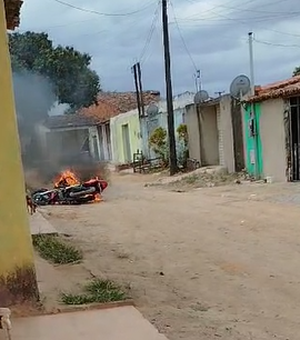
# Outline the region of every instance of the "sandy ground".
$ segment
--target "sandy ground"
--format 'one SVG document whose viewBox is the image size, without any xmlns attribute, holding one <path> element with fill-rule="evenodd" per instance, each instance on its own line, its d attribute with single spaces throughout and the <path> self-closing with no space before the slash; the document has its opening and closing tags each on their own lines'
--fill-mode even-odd
<svg viewBox="0 0 300 340">
<path fill-rule="evenodd" d="M 298 185 L 255 184 L 208 188 L 180 193 L 157 187 L 143 187 L 149 178 L 140 175 L 114 176 L 111 186 L 105 196 L 105 202 L 84 206 L 43 208 L 43 213 L 57 229 L 72 236 L 72 242 L 81 247 L 85 255 L 84 265 L 86 269 L 79 267 L 52 268 L 55 272 L 45 271 L 38 276 L 42 279 L 42 289 L 53 304 L 56 289 L 68 289 L 93 274 L 105 276 L 122 284 L 129 290 L 139 309 L 157 328 L 172 340 L 184 339 L 193 340 L 205 339 L 248 340 L 298 340 L 300 320 L 300 189 Z"/>
</svg>

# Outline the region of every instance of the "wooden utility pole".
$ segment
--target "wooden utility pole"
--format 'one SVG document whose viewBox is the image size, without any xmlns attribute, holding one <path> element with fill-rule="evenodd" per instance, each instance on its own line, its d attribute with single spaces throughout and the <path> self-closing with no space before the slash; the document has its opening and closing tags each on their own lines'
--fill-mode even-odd
<svg viewBox="0 0 300 340">
<path fill-rule="evenodd" d="M 137 64 L 138 83 L 139 87 L 140 100 L 141 110 L 141 114 L 143 118 L 145 115 L 144 101 L 143 90 L 142 83 L 141 66 L 139 61 Z"/>
<path fill-rule="evenodd" d="M 141 111 L 141 107 L 140 94 L 138 81 L 138 77 L 137 64 L 134 64 L 132 68 L 133 70 L 134 76 L 135 88 L 136 90 L 137 104 L 139 116 L 140 118 L 142 113 Z"/>
<path fill-rule="evenodd" d="M 165 73 L 166 95 L 167 102 L 168 120 L 168 126 L 169 148 L 170 170 L 170 176 L 174 175 L 178 170 L 177 163 L 176 147 L 176 143 L 174 127 L 173 96 L 172 92 L 171 71 L 170 45 L 169 41 L 168 18 L 168 13 L 167 0 L 162 0 L 162 14 L 163 36 L 164 55 Z"/>
</svg>

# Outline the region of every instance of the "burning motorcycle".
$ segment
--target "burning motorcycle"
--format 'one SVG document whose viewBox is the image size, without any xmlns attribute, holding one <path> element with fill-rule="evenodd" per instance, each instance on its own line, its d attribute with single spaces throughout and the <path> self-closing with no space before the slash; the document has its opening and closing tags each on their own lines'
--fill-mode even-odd
<svg viewBox="0 0 300 340">
<path fill-rule="evenodd" d="M 107 188 L 108 184 L 107 182 L 96 177 L 84 182 L 80 182 L 76 176 L 70 171 L 66 171 L 61 174 L 56 182 L 55 181 L 54 189 L 46 189 L 44 188 L 33 192 L 31 196 L 34 203 L 39 206 L 43 205 L 66 204 L 81 204 L 90 202 L 95 201 L 101 201 L 101 195 L 103 191 Z"/>
</svg>

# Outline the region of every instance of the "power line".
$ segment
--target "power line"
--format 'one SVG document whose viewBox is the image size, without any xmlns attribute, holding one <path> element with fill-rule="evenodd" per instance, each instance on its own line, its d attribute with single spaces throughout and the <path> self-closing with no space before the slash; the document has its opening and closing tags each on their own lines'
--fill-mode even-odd
<svg viewBox="0 0 300 340">
<path fill-rule="evenodd" d="M 294 44 L 289 45 L 285 44 L 269 42 L 270 41 L 259 40 L 255 38 L 254 37 L 254 41 L 258 43 L 270 46 L 280 47 L 289 48 L 300 48 L 300 45 Z"/>
<path fill-rule="evenodd" d="M 254 17 L 243 19 L 248 21 L 250 22 L 248 23 L 269 21 L 281 19 L 288 19 L 290 18 L 299 16 L 300 12 L 298 13 L 295 12 L 288 15 L 287 14 L 282 16 L 280 15 L 273 15 Z M 206 18 L 188 19 L 190 18 L 177 18 L 180 23 L 180 21 L 191 22 L 203 21 L 214 22 L 223 22 L 228 20 L 229 19 L 221 19 L 217 17 L 222 15 L 221 13 L 215 12 L 215 16 L 214 17 Z M 238 20 L 233 18 L 232 18 L 230 20 Z"/>
<path fill-rule="evenodd" d="M 92 10 L 76 6 L 61 0 L 52 0 L 67 7 L 68 7 L 84 12 L 98 15 L 103 16 L 116 17 L 120 17 L 132 15 L 136 14 L 143 11 L 153 5 L 153 1 L 145 6 L 137 10 L 125 13 L 109 13 L 101 12 L 94 10 Z"/>
<path fill-rule="evenodd" d="M 223 17 L 223 20 L 227 20 L 240 23 L 244 25 L 248 25 L 249 23 L 244 19 L 240 19 L 228 17 L 228 16 L 221 13 L 216 12 L 211 9 L 209 11 L 216 15 L 218 18 L 218 16 Z M 266 28 L 260 27 L 261 30 L 271 31 L 272 32 L 284 35 L 292 36 L 296 37 L 300 37 L 300 34 L 296 34 L 287 32 L 284 32 L 268 28 Z M 282 0 L 278 1 L 276 2 L 278 3 L 284 1 Z M 295 12 L 293 13 L 289 13 L 293 15 L 297 13 Z M 263 19 L 262 17 L 261 17 L 257 19 Z M 205 20 L 210 20 L 208 19 L 202 19 Z M 226 7 L 222 5 L 220 5 L 223 7 Z M 264 20 L 260 20 L 262 21 L 266 20 L 264 18 Z M 285 1 L 287 0 L 283 0 Z"/>
<path fill-rule="evenodd" d="M 174 7 L 172 1 L 170 1 L 170 4 L 172 8 L 174 21 L 180 36 L 181 40 L 186 51 L 196 72 L 197 72 L 198 68 L 192 56 L 186 43 L 182 33 L 178 22 L 176 16 Z"/>
<path fill-rule="evenodd" d="M 141 63 L 144 56 L 147 51 L 147 47 L 148 48 L 151 42 L 153 34 L 155 30 L 158 19 L 158 16 L 160 8 L 160 4 L 161 2 L 159 0 L 157 7 L 154 12 L 153 19 L 152 19 L 150 28 L 146 41 L 142 50 L 139 59 Z"/>
<path fill-rule="evenodd" d="M 300 13 L 300 11 L 286 12 L 280 12 L 264 11 L 251 9 L 235 7 L 230 7 L 222 5 L 219 6 L 229 9 L 230 9 L 241 12 L 247 12 L 256 13 L 269 14 L 292 15 L 299 15 Z"/>
</svg>

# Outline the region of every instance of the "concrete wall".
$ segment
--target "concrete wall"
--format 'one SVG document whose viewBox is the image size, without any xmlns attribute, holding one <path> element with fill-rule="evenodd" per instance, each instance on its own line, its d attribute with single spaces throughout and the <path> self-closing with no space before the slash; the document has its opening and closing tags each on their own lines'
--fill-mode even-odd
<svg viewBox="0 0 300 340">
<path fill-rule="evenodd" d="M 141 136 L 139 118 L 137 109 L 123 114 L 118 115 L 110 120 L 111 137 L 112 143 L 112 158 L 114 163 L 119 164 L 126 163 L 128 160 L 125 159 L 125 152 L 124 148 L 122 126 L 128 124 L 131 155 L 130 162 L 132 159 L 133 153 L 142 148 Z"/>
<path fill-rule="evenodd" d="M 220 101 L 210 105 L 203 105 L 201 109 L 203 120 L 201 122 L 202 140 L 202 144 L 200 147 L 199 134 L 199 125 L 197 117 L 196 106 L 194 105 L 187 106 L 186 110 L 186 121 L 189 137 L 189 149 L 190 157 L 199 160 L 204 164 L 216 165 L 216 164 L 224 166 L 231 172 L 235 172 L 235 163 L 233 142 L 233 133 L 231 115 L 231 97 L 228 95 L 224 95 L 220 100 Z"/>
<path fill-rule="evenodd" d="M 219 141 L 220 159 L 223 162 L 219 165 L 225 166 L 229 172 L 235 172 L 235 163 L 233 142 L 233 134 L 231 114 L 231 95 L 226 95 L 221 98 L 219 108 L 220 112 L 220 116 L 218 128 L 219 132 Z"/>
<path fill-rule="evenodd" d="M 160 112 L 153 117 L 144 117 L 140 119 L 142 138 L 142 150 L 144 155 L 148 158 L 155 158 L 155 154 L 150 150 L 149 145 L 149 138 L 154 130 L 159 127 L 161 127 L 168 131 L 168 127 L 167 112 Z M 186 113 L 185 108 L 179 108 L 174 110 L 174 125 L 175 137 L 177 134 L 176 130 L 179 126 L 184 123 L 184 117 Z"/>
<path fill-rule="evenodd" d="M 108 121 L 107 123 L 99 125 L 97 128 L 98 137 L 99 141 L 99 159 L 102 161 L 110 161 L 112 160 L 111 151 L 111 145 L 110 128 L 110 124 Z"/>
<path fill-rule="evenodd" d="M 168 128 L 167 105 L 165 100 L 162 100 L 157 103 L 159 109 L 159 113 L 151 117 L 147 116 L 140 119 L 141 132 L 142 136 L 142 150 L 145 156 L 149 158 L 154 158 L 155 154 L 149 149 L 149 145 L 148 141 L 151 134 L 157 127 L 161 127 L 167 130 Z M 185 93 L 178 95 L 173 98 L 174 119 L 174 123 L 175 137 L 176 135 L 176 131 L 179 126 L 185 122 L 186 106 L 192 103 L 194 98 L 194 94 L 190 92 L 185 92 Z"/>
<path fill-rule="evenodd" d="M 94 135 L 97 141 L 97 129 L 96 131 L 92 128 L 84 128 L 73 128 L 53 130 L 46 133 L 47 145 L 47 150 L 48 158 L 54 161 L 60 161 L 61 159 L 69 156 L 72 157 L 76 156 L 81 150 L 83 145 L 87 138 L 89 139 L 89 149 L 92 155 L 97 159 L 98 156 L 97 151 L 94 147 L 93 142 Z"/>
<path fill-rule="evenodd" d="M 261 113 L 259 125 L 260 125 L 260 134 L 262 146 L 263 168 L 263 176 L 272 176 L 274 181 L 286 181 L 286 157 L 285 146 L 284 115 L 284 101 L 280 98 L 275 100 L 269 100 L 261 103 Z"/>
<path fill-rule="evenodd" d="M 203 166 L 210 165 L 219 165 L 219 143 L 218 132 L 217 117 L 216 106 L 210 106 L 201 109 L 201 150 L 202 154 L 201 158 L 201 162 Z"/>
<path fill-rule="evenodd" d="M 0 181 L 0 190 L 1 194 L 0 201 L 0 274 L 0 307 L 5 307 L 16 303 L 37 300 L 38 294 L 34 264 L 33 257 L 33 253 L 25 195 L 25 186 L 21 158 L 20 145 L 18 135 L 17 123 L 13 92 L 12 77 L 7 35 L 4 2 L 0 1 L 0 82 L 1 86 L 0 97 L 0 110 L 5 119 L 2 120 L 0 139 L 1 152 L 0 153 L 1 174 Z"/>
<path fill-rule="evenodd" d="M 200 141 L 199 124 L 196 111 L 194 105 L 190 105 L 186 107 L 186 111 L 185 120 L 186 122 L 189 139 L 189 157 L 194 159 L 201 160 L 201 152 Z"/>
</svg>

